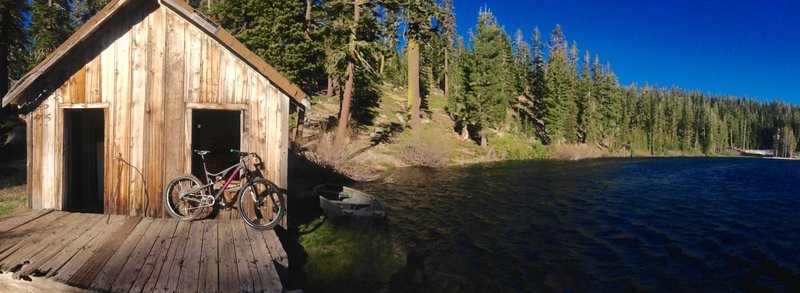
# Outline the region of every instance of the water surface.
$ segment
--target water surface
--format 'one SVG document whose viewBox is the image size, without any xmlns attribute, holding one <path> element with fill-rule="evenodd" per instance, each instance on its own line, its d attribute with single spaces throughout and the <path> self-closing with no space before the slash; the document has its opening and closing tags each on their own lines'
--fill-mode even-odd
<svg viewBox="0 0 800 293">
<path fill-rule="evenodd" d="M 388 210 L 389 230 L 408 250 L 408 264 L 392 281 L 389 289 L 408 291 L 675 291 L 715 292 L 759 290 L 800 291 L 800 161 L 734 158 L 661 158 L 657 159 L 602 159 L 573 162 L 533 161 L 503 163 L 444 169 L 405 169 L 389 172 L 385 180 L 357 185 L 384 200 Z"/>
</svg>

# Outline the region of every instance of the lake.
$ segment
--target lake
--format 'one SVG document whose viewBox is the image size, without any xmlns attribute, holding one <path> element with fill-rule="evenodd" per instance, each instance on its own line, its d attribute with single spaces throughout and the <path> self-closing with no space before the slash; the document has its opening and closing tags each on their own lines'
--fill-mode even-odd
<svg viewBox="0 0 800 293">
<path fill-rule="evenodd" d="M 400 169 L 387 172 L 383 180 L 353 186 L 375 194 L 387 205 L 388 231 L 407 251 L 407 264 L 392 280 L 388 288 L 393 291 L 481 291 L 494 292 L 517 291 L 690 291 L 697 292 L 771 290 L 800 291 L 800 161 L 742 158 L 632 158 L 628 159 L 600 159 L 571 162 L 549 161 L 509 162 L 443 169 Z"/>
</svg>

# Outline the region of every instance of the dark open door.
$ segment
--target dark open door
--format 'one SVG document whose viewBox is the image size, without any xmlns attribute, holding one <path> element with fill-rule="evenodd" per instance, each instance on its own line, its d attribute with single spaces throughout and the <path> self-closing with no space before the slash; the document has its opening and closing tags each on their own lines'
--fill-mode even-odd
<svg viewBox="0 0 800 293">
<path fill-rule="evenodd" d="M 64 164 L 64 192 L 63 209 L 67 211 L 97 213 L 103 213 L 103 171 L 104 149 L 104 109 L 64 109 L 64 115 L 63 150 Z"/>
<path fill-rule="evenodd" d="M 192 129 L 191 146 L 192 150 L 207 150 L 212 152 L 205 156 L 207 166 L 210 172 L 218 172 L 238 162 L 238 158 L 236 154 L 231 153 L 230 149 L 240 149 L 241 131 L 241 111 L 221 110 L 201 110 L 197 109 L 192 111 Z M 200 156 L 192 151 L 192 174 L 204 181 L 205 177 Z"/>
</svg>

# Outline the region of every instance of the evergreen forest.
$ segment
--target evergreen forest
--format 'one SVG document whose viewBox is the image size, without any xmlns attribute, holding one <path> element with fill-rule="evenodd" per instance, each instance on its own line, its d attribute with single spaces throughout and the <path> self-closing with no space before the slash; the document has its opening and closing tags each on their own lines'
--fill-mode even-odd
<svg viewBox="0 0 800 293">
<path fill-rule="evenodd" d="M 229 31 L 252 50 L 311 95 L 337 96 L 341 103 L 333 148 L 343 148 L 348 129 L 370 124 L 369 113 L 381 97 L 380 86 L 388 84 L 404 90 L 407 100 L 405 132 L 416 133 L 421 128 L 420 121 L 428 107 L 427 99 L 432 92 L 441 92 L 445 97 L 447 114 L 456 124 L 454 131 L 485 148 L 493 146 L 490 133 L 500 131 L 521 137 L 524 141 L 546 145 L 584 144 L 614 152 L 638 152 L 653 155 L 688 154 L 725 154 L 737 149 L 777 149 L 781 156 L 789 156 L 796 151 L 800 124 L 800 107 L 778 101 L 765 101 L 746 97 L 705 93 L 701 91 L 646 83 L 621 85 L 610 64 L 568 38 L 565 32 L 569 28 L 559 26 L 543 31 L 533 25 L 510 33 L 490 11 L 473 11 L 478 21 L 465 37 L 457 33 L 453 0 L 358 0 L 336 1 L 314 0 L 191 0 L 190 4 Z M 3 0 L 0 7 L 0 94 L 54 49 L 109 1 L 105 0 Z M 5 108 L 0 126 L 5 131 L 15 123 L 15 108 Z M 647 76 L 637 76 L 636 80 L 647 80 Z"/>
</svg>

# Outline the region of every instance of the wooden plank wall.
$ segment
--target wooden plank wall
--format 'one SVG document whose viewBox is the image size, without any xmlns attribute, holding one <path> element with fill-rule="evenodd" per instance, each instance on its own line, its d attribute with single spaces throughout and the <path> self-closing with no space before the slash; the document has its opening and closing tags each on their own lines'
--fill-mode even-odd
<svg viewBox="0 0 800 293">
<path fill-rule="evenodd" d="M 275 88 L 271 82 L 203 31 L 177 14 L 153 1 L 142 1 L 141 5 L 121 12 L 78 50 L 75 58 L 69 58 L 60 66 L 58 84 L 47 99 L 26 118 L 29 124 L 29 173 L 30 204 L 33 209 L 61 208 L 63 189 L 63 108 L 105 107 L 105 126 L 104 197 L 107 205 L 111 203 L 115 214 L 163 216 L 162 197 L 163 187 L 171 178 L 190 171 L 189 132 L 187 121 L 191 113 L 186 104 L 234 106 L 244 109 L 242 125 L 242 150 L 258 152 L 266 163 L 265 175 L 281 187 L 286 188 L 289 97 Z M 114 173 L 121 163 L 122 174 Z M 116 158 L 121 157 L 127 164 Z"/>
</svg>

